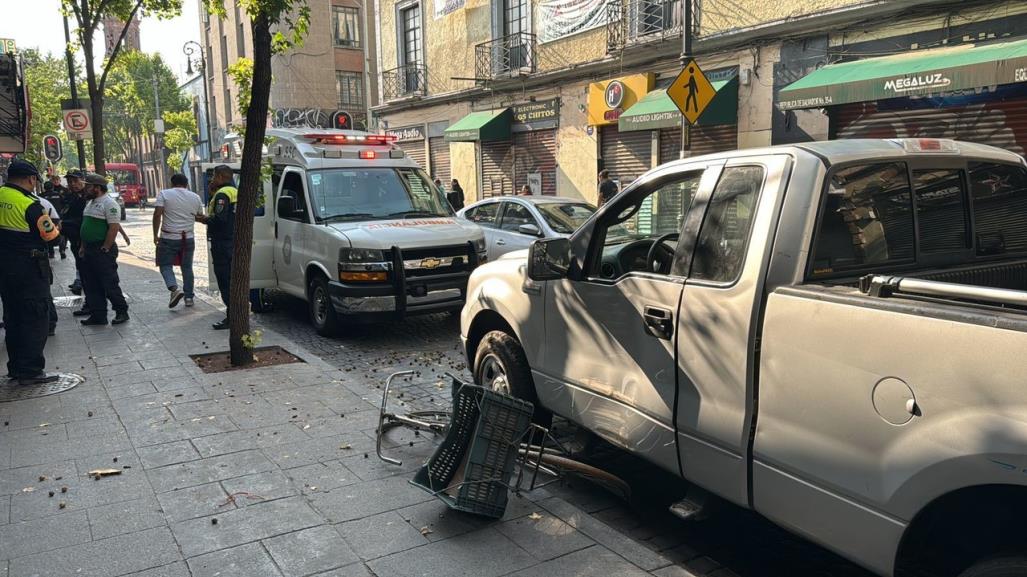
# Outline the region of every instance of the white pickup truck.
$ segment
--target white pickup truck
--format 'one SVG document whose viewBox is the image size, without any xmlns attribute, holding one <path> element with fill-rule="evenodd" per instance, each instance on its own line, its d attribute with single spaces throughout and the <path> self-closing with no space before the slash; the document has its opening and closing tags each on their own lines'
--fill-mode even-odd
<svg viewBox="0 0 1027 577">
<path fill-rule="evenodd" d="M 417 164 L 392 143 L 393 137 L 356 131 L 328 129 L 269 129 L 266 153 L 273 171 L 263 190 L 265 206 L 255 214 L 250 290 L 276 289 L 309 302 L 312 325 L 323 335 L 335 335 L 346 320 L 400 319 L 408 315 L 460 310 L 470 272 L 487 259 L 484 235 L 478 226 L 457 219 L 443 194 Z"/>
<path fill-rule="evenodd" d="M 478 269 L 471 277 L 460 329 L 477 383 L 536 402 L 538 421 L 556 413 L 690 482 L 689 496 L 673 508 L 683 517 L 694 517 L 710 494 L 749 509 L 882 575 L 1027 576 L 1027 168 L 1022 157 L 991 147 L 941 139 L 838 141 L 732 152 L 672 162 L 647 173 L 602 208 L 569 239 L 544 239 Z"/>
</svg>

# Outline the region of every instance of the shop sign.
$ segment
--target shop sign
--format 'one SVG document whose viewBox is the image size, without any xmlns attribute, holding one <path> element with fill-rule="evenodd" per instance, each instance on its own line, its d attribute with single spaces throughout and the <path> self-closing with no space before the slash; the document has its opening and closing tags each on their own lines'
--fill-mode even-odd
<svg viewBox="0 0 1027 577">
<path fill-rule="evenodd" d="M 424 140 L 425 138 L 424 128 L 420 125 L 413 126 L 385 130 L 386 134 L 395 137 L 398 142 Z"/>
<path fill-rule="evenodd" d="M 521 132 L 557 128 L 559 118 L 559 98 L 550 99 L 514 105 L 511 107 L 514 120 L 511 126 L 511 132 Z"/>
<path fill-rule="evenodd" d="M 887 80 L 884 85 L 885 90 L 898 93 L 934 88 L 943 88 L 951 85 L 952 80 L 942 73 L 936 73 L 907 77 L 899 77 Z"/>
<path fill-rule="evenodd" d="M 654 75 L 650 73 L 643 73 L 611 79 L 590 84 L 588 90 L 588 124 L 592 126 L 615 124 L 622 113 L 643 97 L 654 87 Z"/>
<path fill-rule="evenodd" d="M 16 44 L 14 39 L 0 38 L 0 53 L 17 53 Z"/>
</svg>

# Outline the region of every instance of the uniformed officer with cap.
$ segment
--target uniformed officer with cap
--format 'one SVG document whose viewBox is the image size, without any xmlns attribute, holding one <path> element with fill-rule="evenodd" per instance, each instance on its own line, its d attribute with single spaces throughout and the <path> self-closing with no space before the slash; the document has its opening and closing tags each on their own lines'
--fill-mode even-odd
<svg viewBox="0 0 1027 577">
<path fill-rule="evenodd" d="M 207 215 L 196 215 L 196 220 L 207 224 L 207 236 L 211 246 L 211 265 L 214 271 L 221 298 L 227 308 L 229 304 L 229 289 L 231 277 L 235 211 L 238 195 L 238 191 L 233 182 L 235 172 L 227 165 L 220 165 L 214 168 L 210 185 L 211 199 L 207 207 Z M 227 314 L 225 319 L 213 325 L 214 330 L 224 330 L 230 328 Z"/>
<path fill-rule="evenodd" d="M 77 296 L 82 293 L 81 269 L 82 265 L 80 254 L 80 242 L 79 233 L 83 218 L 83 213 L 87 200 L 84 195 L 84 172 L 74 169 L 65 174 L 68 185 L 64 193 L 62 217 L 62 234 L 68 238 L 76 268 L 76 274 L 74 282 L 67 287 Z M 88 309 L 76 316 L 87 316 Z"/>
<path fill-rule="evenodd" d="M 116 201 L 107 194 L 107 180 L 101 175 L 89 172 L 85 177 L 85 195 L 89 200 L 85 207 L 80 232 L 80 254 L 83 264 L 82 277 L 86 300 L 84 310 L 89 310 L 89 317 L 80 323 L 84 325 L 107 325 L 107 300 L 111 302 L 115 315 L 111 323 L 117 325 L 129 320 L 128 305 L 120 288 L 120 281 L 117 270 L 118 249 L 115 240 L 120 231 L 120 208 Z"/>
<path fill-rule="evenodd" d="M 47 244 L 59 236 L 59 230 L 32 192 L 38 183 L 40 177 L 36 168 L 29 163 L 15 159 L 8 168 L 6 182 L 0 189 L 0 297 L 3 301 L 9 376 L 22 384 L 35 384 L 55 381 L 58 377 L 44 372 L 45 362 L 43 352 L 48 336 L 50 289 L 52 277 L 47 251 Z"/>
</svg>

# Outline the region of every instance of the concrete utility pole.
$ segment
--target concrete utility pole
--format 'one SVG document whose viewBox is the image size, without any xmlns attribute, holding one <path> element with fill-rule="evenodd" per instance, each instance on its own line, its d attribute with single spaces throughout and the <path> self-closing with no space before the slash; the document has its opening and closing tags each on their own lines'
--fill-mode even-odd
<svg viewBox="0 0 1027 577">
<path fill-rule="evenodd" d="M 64 31 L 66 42 L 66 57 L 69 79 L 71 98 L 77 108 L 79 105 L 78 94 L 74 71 L 74 61 L 71 49 L 71 42 L 69 25 L 67 15 L 63 15 Z M 76 141 L 76 148 L 80 170 L 85 171 L 85 153 L 83 141 L 80 139 Z"/>
<path fill-rule="evenodd" d="M 156 76 L 151 76 L 151 81 L 154 93 L 155 103 L 155 111 L 154 130 L 157 137 L 156 142 L 157 146 L 154 152 L 160 154 L 159 175 L 161 181 L 156 188 L 162 188 L 167 180 L 167 175 L 168 169 L 166 165 L 166 159 L 164 141 L 164 125 L 161 112 L 159 95 L 158 82 Z"/>
</svg>

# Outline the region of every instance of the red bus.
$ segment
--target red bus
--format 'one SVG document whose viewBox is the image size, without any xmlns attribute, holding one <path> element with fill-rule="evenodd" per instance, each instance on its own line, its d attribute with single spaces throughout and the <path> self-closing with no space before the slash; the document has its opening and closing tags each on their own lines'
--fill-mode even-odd
<svg viewBox="0 0 1027 577">
<path fill-rule="evenodd" d="M 139 168 L 136 164 L 128 163 L 106 163 L 105 165 L 108 179 L 115 185 L 115 189 L 119 192 L 126 206 L 140 206 L 145 203 L 147 192 L 141 181 Z"/>
</svg>

